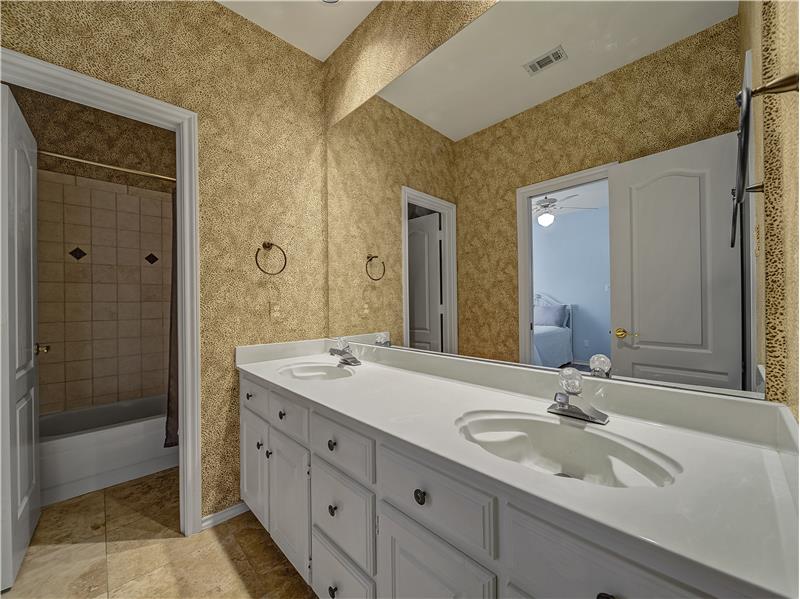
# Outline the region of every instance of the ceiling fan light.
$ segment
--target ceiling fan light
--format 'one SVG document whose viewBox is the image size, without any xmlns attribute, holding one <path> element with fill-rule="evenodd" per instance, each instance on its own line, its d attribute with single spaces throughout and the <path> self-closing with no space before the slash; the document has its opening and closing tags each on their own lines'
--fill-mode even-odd
<svg viewBox="0 0 800 599">
<path fill-rule="evenodd" d="M 553 223 L 555 219 L 554 215 L 548 212 L 543 213 L 538 215 L 537 220 L 538 224 L 543 227 L 548 227 Z"/>
</svg>

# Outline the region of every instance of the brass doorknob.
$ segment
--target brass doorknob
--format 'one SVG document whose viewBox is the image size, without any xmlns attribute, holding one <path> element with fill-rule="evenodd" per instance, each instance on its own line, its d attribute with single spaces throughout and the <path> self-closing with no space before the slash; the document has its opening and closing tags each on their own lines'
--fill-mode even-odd
<svg viewBox="0 0 800 599">
<path fill-rule="evenodd" d="M 614 330 L 614 334 L 618 339 L 622 339 L 626 338 L 629 334 L 629 332 L 625 329 L 621 327 L 619 327 Z"/>
<path fill-rule="evenodd" d="M 48 353 L 50 349 L 50 345 L 36 343 L 34 347 L 34 354 L 37 355 L 41 353 Z"/>
</svg>

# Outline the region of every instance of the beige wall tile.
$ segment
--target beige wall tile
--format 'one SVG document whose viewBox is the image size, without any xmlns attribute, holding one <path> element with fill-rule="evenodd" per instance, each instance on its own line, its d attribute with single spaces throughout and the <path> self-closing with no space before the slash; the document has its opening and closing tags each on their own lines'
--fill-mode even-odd
<svg viewBox="0 0 800 599">
<path fill-rule="evenodd" d="M 86 322 L 66 322 L 64 325 L 64 333 L 65 341 L 83 341 L 92 339 L 92 321 Z"/>
<path fill-rule="evenodd" d="M 83 282 L 87 283 L 91 282 L 92 264 L 83 264 L 75 262 L 73 263 L 67 263 L 63 265 L 64 275 L 64 280 L 67 282 Z"/>
<path fill-rule="evenodd" d="M 162 235 L 165 240 L 170 240 L 170 245 L 173 232 L 172 225 L 172 220 L 168 219 L 162 218 L 162 225 L 161 229 Z"/>
<path fill-rule="evenodd" d="M 92 226 L 91 233 L 92 244 L 102 246 L 117 246 L 117 232 L 116 228 L 104 228 Z"/>
<path fill-rule="evenodd" d="M 163 201 L 171 201 L 171 196 L 169 193 L 146 189 L 133 186 L 129 186 L 128 193 L 138 196 L 142 198 L 150 198 L 157 199 Z"/>
<path fill-rule="evenodd" d="M 64 191 L 63 200 L 65 204 L 69 204 L 83 206 L 90 206 L 90 189 L 82 187 L 70 186 L 65 186 Z"/>
<path fill-rule="evenodd" d="M 172 211 L 172 199 L 162 202 L 162 217 L 166 219 L 172 219 L 173 214 Z"/>
<path fill-rule="evenodd" d="M 101 358 L 93 361 L 93 377 L 99 377 L 116 376 L 118 373 L 118 358 L 115 357 L 111 358 Z M 97 388 L 93 391 L 97 394 Z"/>
<path fill-rule="evenodd" d="M 43 169 L 37 169 L 37 177 L 39 184 L 46 182 L 59 183 L 65 185 L 75 185 L 75 177 L 73 176 Z"/>
<path fill-rule="evenodd" d="M 141 279 L 140 276 L 140 267 L 137 260 L 137 265 L 119 265 L 117 271 L 118 275 L 117 282 L 123 284 L 139 283 Z M 138 249 L 134 255 L 138 257 Z"/>
<path fill-rule="evenodd" d="M 94 396 L 99 396 L 117 393 L 117 387 L 118 379 L 115 373 L 113 376 L 109 376 L 97 378 L 93 378 L 92 388 Z"/>
<path fill-rule="evenodd" d="M 53 343 L 65 341 L 65 326 L 63 322 L 54 322 L 52 323 L 39 323 L 38 332 L 40 341 L 44 343 Z"/>
<path fill-rule="evenodd" d="M 140 209 L 142 215 L 154 216 L 161 217 L 161 204 L 164 203 L 160 200 L 149 197 L 141 197 Z"/>
<path fill-rule="evenodd" d="M 139 266 L 142 260 L 140 256 L 142 250 L 125 248 L 120 248 L 118 251 L 118 264 L 125 266 Z"/>
<path fill-rule="evenodd" d="M 163 328 L 162 318 L 156 319 L 141 319 L 141 333 L 142 337 L 160 337 L 163 333 Z"/>
<path fill-rule="evenodd" d="M 65 351 L 65 347 L 63 342 L 51 342 L 49 345 L 49 350 L 45 353 L 41 353 L 39 356 L 39 364 L 59 363 L 64 361 Z"/>
<path fill-rule="evenodd" d="M 38 369 L 39 375 L 39 384 L 45 384 L 65 382 L 65 376 L 64 363 L 43 364 L 40 364 Z"/>
<path fill-rule="evenodd" d="M 64 322 L 65 318 L 65 304 L 62 302 L 40 302 L 38 305 L 38 322 L 43 323 L 51 323 Z"/>
<path fill-rule="evenodd" d="M 162 270 L 158 262 L 153 265 L 146 264 L 146 265 L 142 267 L 141 274 L 141 280 L 142 284 L 153 285 L 161 285 L 163 280 L 162 274 Z"/>
<path fill-rule="evenodd" d="M 111 211 L 117 211 L 116 202 L 116 194 L 108 191 L 96 189 L 91 189 L 91 207 Z"/>
<path fill-rule="evenodd" d="M 92 360 L 77 360 L 75 361 L 70 361 L 65 363 L 65 377 L 68 382 L 73 381 L 91 379 L 93 376 Z"/>
<path fill-rule="evenodd" d="M 91 223 L 93 227 L 116 228 L 117 222 L 117 213 L 113 210 L 104 210 L 96 208 L 92 208 L 91 213 Z"/>
<path fill-rule="evenodd" d="M 125 185 L 93 179 L 81 177 L 76 177 L 76 184 L 80 187 L 87 187 L 93 189 L 97 189 L 109 191 L 116 193 L 127 193 L 127 186 Z"/>
<path fill-rule="evenodd" d="M 39 201 L 63 202 L 63 184 L 46 180 L 38 180 L 37 196 Z"/>
<path fill-rule="evenodd" d="M 113 265 L 94 264 L 92 267 L 92 283 L 117 283 L 117 268 Z"/>
<path fill-rule="evenodd" d="M 161 370 L 164 366 L 164 357 L 163 353 L 151 353 L 149 354 L 142 354 L 141 359 L 141 367 L 143 371 Z"/>
<path fill-rule="evenodd" d="M 48 282 L 40 281 L 38 285 L 38 301 L 43 302 L 64 302 L 64 284 L 61 282 Z"/>
<path fill-rule="evenodd" d="M 92 379 L 80 380 L 67 382 L 65 392 L 67 408 L 70 409 L 91 405 L 92 385 Z"/>
<path fill-rule="evenodd" d="M 117 356 L 117 339 L 108 339 L 106 340 L 96 340 L 92 341 L 92 355 L 93 359 L 100 359 L 113 357 Z"/>
<path fill-rule="evenodd" d="M 136 231 L 118 230 L 117 243 L 119 248 L 139 248 L 140 242 L 140 234 Z"/>
<path fill-rule="evenodd" d="M 40 261 L 38 265 L 38 281 L 53 282 L 64 281 L 65 273 L 65 265 L 60 262 L 42 262 Z"/>
<path fill-rule="evenodd" d="M 38 201 L 38 210 L 37 217 L 38 221 L 46 221 L 59 223 L 63 222 L 63 204 L 59 202 Z"/>
<path fill-rule="evenodd" d="M 140 302 L 120 302 L 118 305 L 118 314 L 120 320 L 138 320 L 141 316 Z"/>
<path fill-rule="evenodd" d="M 117 250 L 115 247 L 103 246 L 97 246 L 93 245 L 91 251 L 94 264 L 113 265 L 117 263 Z"/>
<path fill-rule="evenodd" d="M 117 227 L 122 230 L 138 231 L 140 226 L 139 215 L 135 213 L 119 212 L 117 215 Z"/>
<path fill-rule="evenodd" d="M 118 395 L 115 393 L 113 394 L 101 395 L 99 396 L 95 394 L 92 401 L 93 405 L 106 405 L 111 403 L 115 403 L 118 399 Z"/>
<path fill-rule="evenodd" d="M 157 337 L 146 337 L 141 339 L 141 353 L 154 353 L 163 351 L 163 346 L 164 340 L 162 336 Z"/>
<path fill-rule="evenodd" d="M 63 242 L 64 236 L 64 228 L 62 224 L 50 222 L 40 221 L 38 224 L 38 240 L 47 241 Z"/>
<path fill-rule="evenodd" d="M 163 370 L 157 370 L 155 371 L 143 371 L 141 375 L 142 387 L 143 389 L 154 388 L 160 388 L 163 384 L 163 379 L 164 377 Z"/>
<path fill-rule="evenodd" d="M 117 208 L 118 212 L 140 213 L 140 207 L 139 198 L 135 196 L 124 194 L 117 194 Z"/>
<path fill-rule="evenodd" d="M 161 258 L 160 254 L 162 247 L 162 241 L 160 233 L 152 233 L 142 232 L 140 239 L 140 247 L 142 251 L 142 258 L 149 253 L 152 252 L 159 256 L 159 260 Z"/>
<path fill-rule="evenodd" d="M 92 283 L 92 300 L 95 302 L 117 302 L 117 285 L 113 283 Z"/>
<path fill-rule="evenodd" d="M 117 320 L 118 315 L 117 302 L 94 302 L 92 305 L 92 320 Z"/>
<path fill-rule="evenodd" d="M 91 228 L 87 225 L 65 224 L 63 236 L 65 242 L 69 243 L 89 245 L 91 242 Z M 89 250 L 84 247 L 85 252 Z"/>
<path fill-rule="evenodd" d="M 59 242 L 54 242 L 42 241 L 40 240 L 37 247 L 38 251 L 37 259 L 41 262 L 59 262 L 63 261 L 63 244 Z"/>
<path fill-rule="evenodd" d="M 73 302 L 87 302 L 91 301 L 91 284 L 87 283 L 65 283 L 64 285 L 65 297 L 66 301 Z"/>
<path fill-rule="evenodd" d="M 118 320 L 118 338 L 137 338 L 141 336 L 141 321 L 137 319 L 135 320 Z"/>
<path fill-rule="evenodd" d="M 91 326 L 92 328 L 92 339 L 96 340 L 99 339 L 116 339 L 118 335 L 117 328 L 117 322 L 113 320 L 107 321 L 93 321 Z"/>
<path fill-rule="evenodd" d="M 141 297 L 142 301 L 162 301 L 162 285 L 141 285 Z"/>
<path fill-rule="evenodd" d="M 70 224 L 75 224 L 87 226 L 91 224 L 91 212 L 88 207 L 65 204 L 64 207 L 64 222 Z"/>
<path fill-rule="evenodd" d="M 123 374 L 118 375 L 118 388 L 120 392 L 129 391 L 137 391 L 141 389 L 141 374 L 137 372 L 133 373 Z"/>
<path fill-rule="evenodd" d="M 142 302 L 142 319 L 155 318 L 163 318 L 162 302 Z"/>
<path fill-rule="evenodd" d="M 39 396 L 41 404 L 59 403 L 63 404 L 65 397 L 65 385 L 62 381 L 58 383 L 44 384 L 39 384 Z"/>
<path fill-rule="evenodd" d="M 75 322 L 88 321 L 92 319 L 92 306 L 91 302 L 66 302 L 65 307 L 64 320 L 67 322 Z"/>
<path fill-rule="evenodd" d="M 65 400 L 60 401 L 44 403 L 40 403 L 40 416 L 49 415 L 47 414 L 59 413 L 65 410 Z"/>
<path fill-rule="evenodd" d="M 117 287 L 118 301 L 123 302 L 136 302 L 140 301 L 140 284 L 119 284 Z"/>
<path fill-rule="evenodd" d="M 138 337 L 131 338 L 120 338 L 118 341 L 118 356 L 124 356 L 139 355 L 141 352 L 142 343 L 144 340 Z"/>
<path fill-rule="evenodd" d="M 161 234 L 161 216 L 150 216 L 142 215 L 140 222 L 140 231 L 148 233 Z"/>
<path fill-rule="evenodd" d="M 68 341 L 66 344 L 66 355 L 70 356 L 70 360 L 87 360 L 92 359 L 92 341 Z"/>
<path fill-rule="evenodd" d="M 118 375 L 129 374 L 138 374 L 141 370 L 141 359 L 140 355 L 136 354 L 137 355 L 123 356 L 118 357 Z"/>
</svg>

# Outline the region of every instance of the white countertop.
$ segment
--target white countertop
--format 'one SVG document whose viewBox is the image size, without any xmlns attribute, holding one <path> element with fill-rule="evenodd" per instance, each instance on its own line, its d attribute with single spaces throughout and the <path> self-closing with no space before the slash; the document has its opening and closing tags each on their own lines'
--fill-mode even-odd
<svg viewBox="0 0 800 599">
<path fill-rule="evenodd" d="M 797 597 L 797 510 L 779 451 L 772 448 L 611 413 L 610 423 L 603 429 L 637 441 L 673 458 L 684 469 L 670 486 L 622 488 L 600 486 L 545 474 L 493 455 L 462 438 L 454 421 L 466 412 L 485 409 L 521 412 L 544 416 L 551 401 L 366 361 L 354 368 L 354 376 L 332 380 L 299 380 L 277 373 L 284 366 L 306 362 L 336 364 L 339 360 L 327 354 L 298 355 L 291 357 L 237 365 L 240 371 L 278 386 L 393 437 L 419 447 L 518 490 L 550 502 L 689 559 L 781 595 Z"/>
</svg>

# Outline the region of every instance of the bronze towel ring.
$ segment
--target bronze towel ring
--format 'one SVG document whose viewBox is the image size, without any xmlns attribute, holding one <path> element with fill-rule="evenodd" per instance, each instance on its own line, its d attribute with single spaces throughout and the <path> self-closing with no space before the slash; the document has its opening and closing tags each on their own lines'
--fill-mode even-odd
<svg viewBox="0 0 800 599">
<path fill-rule="evenodd" d="M 267 275 L 278 275 L 286 268 L 287 262 L 287 257 L 285 252 L 279 245 L 269 242 L 263 242 L 257 250 L 255 254 L 255 261 L 258 268 Z M 283 264 L 280 269 L 274 272 L 267 271 L 260 265 L 258 257 L 261 250 L 271 250 L 273 247 L 278 249 L 281 253 L 283 258 Z"/>
<path fill-rule="evenodd" d="M 376 281 L 380 281 L 385 275 L 386 270 L 385 263 L 381 261 L 382 268 L 382 272 L 380 276 L 376 278 L 371 275 L 369 271 L 369 265 L 371 261 L 378 258 L 380 256 L 368 254 L 365 266 L 365 270 L 367 275 L 371 280 Z"/>
</svg>

